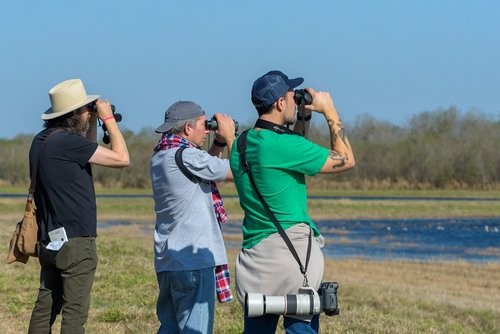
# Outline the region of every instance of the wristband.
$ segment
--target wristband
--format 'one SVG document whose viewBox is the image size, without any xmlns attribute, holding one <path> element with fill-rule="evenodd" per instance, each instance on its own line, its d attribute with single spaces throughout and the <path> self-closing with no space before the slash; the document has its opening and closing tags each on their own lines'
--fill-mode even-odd
<svg viewBox="0 0 500 334">
<path fill-rule="evenodd" d="M 297 120 L 301 120 L 310 121 L 312 117 L 312 114 L 310 114 L 304 118 L 302 118 L 297 112 Z"/>
<path fill-rule="evenodd" d="M 215 139 L 214 138 L 213 145 L 214 145 L 218 147 L 226 147 L 227 145 L 227 143 L 222 143 L 218 141 Z"/>
<path fill-rule="evenodd" d="M 111 119 L 114 119 L 114 115 L 109 115 L 111 116 L 108 116 L 101 120 L 104 122 Z"/>
</svg>

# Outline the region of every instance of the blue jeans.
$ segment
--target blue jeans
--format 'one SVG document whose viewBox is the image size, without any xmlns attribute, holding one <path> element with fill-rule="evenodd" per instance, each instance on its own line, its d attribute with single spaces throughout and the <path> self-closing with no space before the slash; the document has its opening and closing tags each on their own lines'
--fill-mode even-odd
<svg viewBox="0 0 500 334">
<path fill-rule="evenodd" d="M 173 271 L 156 273 L 159 287 L 159 294 L 157 302 L 157 315 L 160 322 L 160 326 L 157 333 L 160 334 L 182 333 L 197 334 L 211 334 L 213 331 L 214 313 L 215 293 L 215 278 L 214 267 L 204 269 L 188 271 Z"/>
<path fill-rule="evenodd" d="M 275 334 L 280 315 L 267 314 L 259 317 L 247 317 L 245 314 L 244 323 L 244 334 Z M 317 334 L 319 330 L 319 314 L 313 316 L 311 322 L 304 321 L 288 317 L 284 317 L 284 327 L 287 334 L 303 334 L 312 333 Z"/>
</svg>

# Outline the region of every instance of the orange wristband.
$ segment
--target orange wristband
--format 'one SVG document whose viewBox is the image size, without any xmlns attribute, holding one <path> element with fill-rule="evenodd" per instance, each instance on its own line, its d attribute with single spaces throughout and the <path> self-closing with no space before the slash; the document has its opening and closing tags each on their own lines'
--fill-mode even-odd
<svg viewBox="0 0 500 334">
<path fill-rule="evenodd" d="M 104 122 L 106 121 L 114 118 L 114 115 L 109 115 L 111 116 L 108 116 L 101 120 Z"/>
</svg>

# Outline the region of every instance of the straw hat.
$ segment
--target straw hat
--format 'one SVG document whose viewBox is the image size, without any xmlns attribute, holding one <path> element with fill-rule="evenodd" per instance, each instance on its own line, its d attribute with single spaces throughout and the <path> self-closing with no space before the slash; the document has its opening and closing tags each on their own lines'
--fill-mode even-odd
<svg viewBox="0 0 500 334">
<path fill-rule="evenodd" d="M 41 115 L 42 120 L 47 120 L 56 118 L 66 114 L 75 110 L 98 99 L 100 95 L 87 95 L 81 79 L 69 79 L 58 84 L 49 90 L 49 96 L 51 103 L 51 107 Z"/>
</svg>

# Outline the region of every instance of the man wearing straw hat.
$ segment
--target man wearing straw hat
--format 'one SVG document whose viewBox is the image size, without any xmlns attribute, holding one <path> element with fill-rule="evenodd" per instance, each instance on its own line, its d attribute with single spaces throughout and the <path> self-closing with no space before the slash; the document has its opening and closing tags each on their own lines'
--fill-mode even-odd
<svg viewBox="0 0 500 334">
<path fill-rule="evenodd" d="M 81 79 L 70 79 L 60 83 L 49 90 L 51 106 L 41 117 L 44 122 L 44 129 L 34 137 L 29 154 L 30 171 L 37 170 L 37 182 L 34 197 L 37 209 L 37 221 L 39 225 L 39 261 L 41 266 L 39 291 L 30 320 L 28 333 L 49 333 L 57 315 L 62 313 L 61 333 L 84 333 L 84 325 L 87 320 L 90 303 L 90 296 L 98 260 L 95 241 L 97 224 L 96 204 L 91 165 L 95 164 L 103 166 L 119 168 L 128 166 L 130 162 L 128 150 L 124 139 L 118 127 L 109 101 L 99 99 L 99 95 L 87 95 Z M 110 148 L 97 145 L 97 122 L 98 118 L 106 125 L 110 140 Z"/>
</svg>

